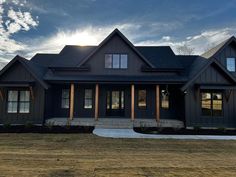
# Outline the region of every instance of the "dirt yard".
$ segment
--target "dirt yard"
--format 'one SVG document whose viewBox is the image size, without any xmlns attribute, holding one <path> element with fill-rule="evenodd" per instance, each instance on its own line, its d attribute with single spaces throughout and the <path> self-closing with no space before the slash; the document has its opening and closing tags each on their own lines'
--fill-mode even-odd
<svg viewBox="0 0 236 177">
<path fill-rule="evenodd" d="M 88 177 L 92 176 L 101 177 L 155 177 L 190 176 L 199 177 L 205 176 L 209 177 L 212 176 L 216 177 L 220 176 L 225 177 L 236 176 L 236 141 L 189 141 L 137 139 L 110 139 L 102 138 L 89 134 L 0 134 L 0 176 L 6 176 L 29 177 L 35 176 L 46 177 L 55 177 L 64 176 L 68 177 L 77 176 L 84 176 Z"/>
</svg>

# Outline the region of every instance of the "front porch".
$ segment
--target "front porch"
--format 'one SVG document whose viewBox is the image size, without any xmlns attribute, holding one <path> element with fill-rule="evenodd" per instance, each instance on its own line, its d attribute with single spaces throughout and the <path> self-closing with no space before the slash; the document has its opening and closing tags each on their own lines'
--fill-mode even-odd
<svg viewBox="0 0 236 177">
<path fill-rule="evenodd" d="M 135 119 L 133 120 L 129 119 L 109 118 L 99 118 L 98 120 L 85 118 L 75 118 L 71 120 L 65 117 L 66 118 L 50 118 L 46 120 L 45 125 L 58 126 L 65 126 L 69 124 L 71 126 L 93 126 L 97 128 L 116 128 L 120 129 L 125 128 L 144 127 L 149 127 L 174 128 L 184 128 L 184 122 L 176 119 L 162 119 L 158 122 L 154 119 Z"/>
<path fill-rule="evenodd" d="M 45 118 L 45 124 L 56 126 L 64 126 L 68 125 L 75 126 L 92 126 L 104 128 L 122 128 L 145 127 L 164 127 L 183 128 L 185 119 L 184 108 L 184 96 L 179 89 L 180 85 L 154 84 L 114 84 L 102 83 L 98 84 L 94 83 L 66 83 L 62 84 L 57 84 L 53 85 L 50 91 L 46 100 L 52 100 L 54 103 L 46 102 L 46 107 L 49 114 Z M 58 98 L 67 99 L 68 106 L 62 106 L 67 100 L 63 101 Z M 63 92 L 63 91 L 68 90 L 67 98 Z"/>
</svg>

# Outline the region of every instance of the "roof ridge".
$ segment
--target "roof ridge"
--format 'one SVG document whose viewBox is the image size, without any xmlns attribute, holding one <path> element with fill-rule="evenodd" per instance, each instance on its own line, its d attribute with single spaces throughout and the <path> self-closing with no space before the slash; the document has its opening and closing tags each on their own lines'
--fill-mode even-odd
<svg viewBox="0 0 236 177">
<path fill-rule="evenodd" d="M 58 55 L 58 53 L 36 53 L 32 58 L 37 55 Z"/>
<path fill-rule="evenodd" d="M 178 57 L 178 56 L 183 57 L 199 57 L 201 55 L 174 55 Z"/>
<path fill-rule="evenodd" d="M 69 45 L 64 45 L 64 47 L 69 46 L 75 46 L 78 47 L 76 46 L 81 47 L 97 47 L 99 45 L 73 45 L 67 44 Z"/>
<path fill-rule="evenodd" d="M 142 45 L 138 46 L 140 45 L 135 45 L 135 47 L 151 47 L 149 48 L 154 47 L 152 48 L 157 47 L 167 47 L 171 48 L 171 46 L 165 45 L 161 46 L 157 46 L 149 45 L 151 46 L 146 45 Z"/>
</svg>

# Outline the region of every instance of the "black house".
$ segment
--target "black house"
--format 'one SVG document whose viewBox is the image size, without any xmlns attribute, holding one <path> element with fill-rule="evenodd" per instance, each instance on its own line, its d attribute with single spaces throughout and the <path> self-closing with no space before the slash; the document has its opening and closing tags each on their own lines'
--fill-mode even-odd
<svg viewBox="0 0 236 177">
<path fill-rule="evenodd" d="M 65 124 L 69 122 L 73 125 L 91 125 L 103 120 L 111 120 L 115 119 L 119 121 L 129 120 L 135 126 L 142 126 L 142 124 L 149 126 L 192 127 L 196 126 L 205 127 L 217 127 L 236 128 L 236 65 L 235 61 L 236 55 L 236 38 L 232 37 L 200 56 L 189 56 L 175 55 L 170 46 L 135 46 L 116 28 L 112 33 L 97 46 L 65 46 L 59 54 L 37 54 L 30 60 L 17 56 L 0 71 L 0 124 L 12 124 L 16 125 L 29 123 L 42 125 L 51 121 L 56 124 Z"/>
</svg>

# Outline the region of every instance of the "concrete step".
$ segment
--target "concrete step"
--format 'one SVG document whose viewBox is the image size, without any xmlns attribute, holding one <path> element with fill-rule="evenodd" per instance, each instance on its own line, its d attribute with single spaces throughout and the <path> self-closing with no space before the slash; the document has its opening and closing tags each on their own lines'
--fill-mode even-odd
<svg viewBox="0 0 236 177">
<path fill-rule="evenodd" d="M 129 119 L 130 120 L 124 119 L 98 119 L 100 120 L 96 121 L 95 126 L 97 128 L 103 128 L 118 129 L 128 129 L 133 128 L 133 122 Z"/>
<path fill-rule="evenodd" d="M 183 128 L 184 126 L 184 122 L 179 120 L 173 119 L 161 119 L 159 123 L 154 119 L 135 119 L 133 122 L 131 119 L 111 118 L 98 118 L 100 119 L 96 120 L 93 118 L 74 118 L 74 119 L 70 121 L 70 125 L 75 126 L 94 126 L 106 128 L 112 127 L 113 128 L 124 128 L 143 127 L 162 127 Z M 68 121 L 68 118 L 52 118 L 46 120 L 46 124 L 53 126 L 63 126 L 67 125 Z"/>
<path fill-rule="evenodd" d="M 117 126 L 113 125 L 114 126 L 108 125 L 107 126 L 101 125 L 96 125 L 95 128 L 106 129 L 132 129 L 133 127 L 133 125 L 129 126 L 119 126 L 115 125 Z"/>
</svg>

